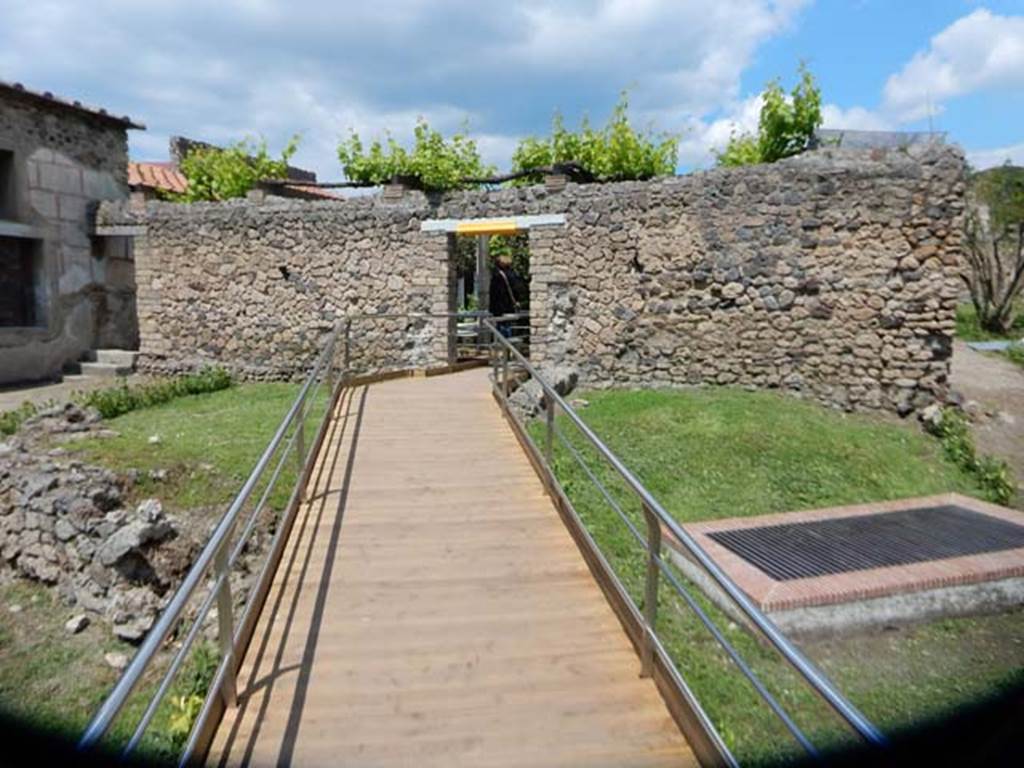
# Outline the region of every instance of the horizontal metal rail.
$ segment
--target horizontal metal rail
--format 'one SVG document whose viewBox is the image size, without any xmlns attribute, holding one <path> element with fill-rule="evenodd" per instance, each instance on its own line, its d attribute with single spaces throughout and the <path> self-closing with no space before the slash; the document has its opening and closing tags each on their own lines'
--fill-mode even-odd
<svg viewBox="0 0 1024 768">
<path fill-rule="evenodd" d="M 109 731 L 162 648 L 185 617 L 186 610 L 205 579 L 210 575 L 207 591 L 181 641 L 122 750 L 126 757 L 137 749 L 193 647 L 214 605 L 218 613 L 218 639 L 221 657 L 209 694 L 187 744 L 181 763 L 191 760 L 199 743 L 198 733 L 211 713 L 211 703 L 220 697 L 228 707 L 235 703 L 235 679 L 240 655 L 247 643 L 253 615 L 259 608 L 254 597 L 267 587 L 273 575 L 274 553 L 281 547 L 288 525 L 280 526 L 270 546 L 269 556 L 247 597 L 244 615 L 236 627 L 230 590 L 230 574 L 266 508 L 288 461 L 296 460 L 298 475 L 285 515 L 290 515 L 302 497 L 304 482 L 316 458 L 314 448 L 324 436 L 332 406 L 352 374 L 353 322 L 366 321 L 437 319 L 476 321 L 483 335 L 492 331 L 483 325 L 485 320 L 511 323 L 529 317 L 524 312 L 495 318 L 486 312 L 461 312 L 457 313 L 385 313 L 352 315 L 336 324 L 316 358 L 297 395 L 243 485 L 215 527 L 206 544 L 130 662 L 85 729 L 78 746 L 83 750 L 95 748 Z M 316 426 L 316 438 L 312 446 L 305 445 L 306 426 L 310 411 L 321 388 L 327 388 L 327 404 Z M 265 479 L 266 484 L 232 545 L 232 538 L 255 491 Z M 444 331 L 452 352 L 458 343 L 451 326 Z M 341 377 L 337 377 L 339 352 L 343 352 Z M 493 346 L 488 342 L 479 344 L 490 352 Z"/>
<path fill-rule="evenodd" d="M 493 357 L 495 391 L 506 401 L 509 395 L 509 367 L 513 361 L 536 381 L 543 391 L 547 409 L 548 448 L 544 453 L 549 466 L 551 462 L 550 444 L 555 427 L 554 414 L 559 409 L 604 461 L 609 465 L 641 503 L 650 530 L 652 525 L 668 531 L 723 592 L 729 597 L 747 619 L 800 676 L 862 740 L 877 747 L 887 745 L 887 739 L 784 634 L 747 596 L 661 504 L 516 347 L 498 333 L 489 319 L 482 322 L 490 327 L 497 352 Z M 713 636 L 752 684 L 757 692 L 809 754 L 816 754 L 815 749 L 771 696 L 720 631 L 712 630 Z M 652 564 L 648 571 L 647 595 L 651 594 L 651 578 L 656 579 L 658 573 L 670 573 L 660 556 L 649 548 L 650 534 L 645 538 L 633 523 L 627 523 L 630 531 L 640 542 Z M 691 608 L 698 607 L 674 576 L 669 576 L 670 583 Z M 647 619 L 645 631 L 656 639 L 657 635 L 653 620 Z M 698 618 L 710 629 L 706 612 L 698 611 Z M 623 514 L 618 504 L 611 504 L 617 513 Z M 598 482 L 600 491 L 608 497 L 605 487 Z M 594 475 L 588 470 L 587 475 L 596 482 Z M 577 461 L 583 460 L 573 448 Z"/>
<path fill-rule="evenodd" d="M 219 556 L 224 555 L 239 516 L 288 433 L 294 426 L 296 436 L 301 434 L 307 399 L 315 383 L 328 364 L 332 365 L 339 331 L 335 329 L 331 335 L 291 406 L 239 492 L 215 528 L 203 549 L 112 690 L 88 725 L 78 744 L 81 749 L 92 748 L 105 735 L 146 672 L 162 645 L 182 618 L 190 599 Z M 218 568 L 218 573 L 209 595 L 224 594 L 228 580 L 226 568 Z M 214 603 L 208 596 L 194 620 L 197 625 L 202 623 Z M 143 717 L 143 732 L 159 704 L 151 701 Z M 162 699 L 168 687 L 166 676 L 155 694 Z M 128 752 L 141 740 L 142 732 L 136 732 L 128 745 Z M 171 665 L 171 673 L 178 671 L 183 655 L 179 653 Z M 182 649 L 187 650 L 197 634 L 194 630 L 188 634 Z M 221 640 L 222 649 L 228 648 L 222 635 Z M 261 511 L 258 504 L 254 514 Z"/>
</svg>

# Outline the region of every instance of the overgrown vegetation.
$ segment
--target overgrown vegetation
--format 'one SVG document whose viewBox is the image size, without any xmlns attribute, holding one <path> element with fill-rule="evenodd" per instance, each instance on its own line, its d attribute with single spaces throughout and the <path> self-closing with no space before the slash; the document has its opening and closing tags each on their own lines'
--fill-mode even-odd
<svg viewBox="0 0 1024 768">
<path fill-rule="evenodd" d="M 219 663 L 219 652 L 208 642 L 200 642 L 194 647 L 189 664 L 175 681 L 174 694 L 169 697 L 171 704 L 171 711 L 168 717 L 166 733 L 176 751 L 180 751 L 184 746 L 193 725 L 200 712 Z"/>
<path fill-rule="evenodd" d="M 591 403 L 582 416 L 681 522 L 751 515 L 954 491 L 978 493 L 977 480 L 946 459 L 938 443 L 912 428 L 861 415 L 845 415 L 776 394 L 717 389 L 682 392 L 653 391 L 581 393 Z M 1024 611 L 997 616 L 944 620 L 881 632 L 849 632 L 823 640 L 801 642 L 802 648 L 877 725 L 890 734 L 952 712 L 986 695 L 1021 682 L 1024 647 L 1009 640 L 1024 630 Z M 797 746 L 702 625 L 662 579 L 658 597 L 658 631 L 687 682 L 741 764 L 779 764 L 802 756 Z M 700 588 L 689 584 L 699 603 L 813 741 L 828 751 L 854 741 L 780 657 L 700 594 Z M 556 441 L 555 471 L 584 522 L 629 592 L 642 607 L 646 561 L 642 550 L 567 449 Z M 578 438 L 570 424 L 562 418 L 559 425 L 639 530 L 644 530 L 643 516 L 636 499 L 604 462 Z M 535 439 L 542 440 L 543 422 L 530 426 Z"/>
<path fill-rule="evenodd" d="M 1020 367 L 1024 367 L 1024 345 L 1020 344 L 1012 344 L 1003 352 L 1009 361 Z"/>
<path fill-rule="evenodd" d="M 979 327 L 988 333 L 1007 334 L 1017 323 L 1019 308 L 1016 303 L 1024 281 L 1024 168 L 1007 165 L 972 174 L 967 198 L 968 202 L 965 229 L 965 250 L 969 267 L 963 275 L 969 289 Z"/>
<path fill-rule="evenodd" d="M 773 80 L 766 84 L 763 94 L 757 134 L 742 133 L 731 136 L 724 150 L 716 155 L 718 164 L 724 166 L 737 166 L 761 163 L 770 163 L 799 153 L 807 149 L 817 128 L 822 124 L 821 93 L 812 74 L 803 64 L 799 69 L 800 78 L 787 97 L 778 79 Z"/>
<path fill-rule="evenodd" d="M 199 373 L 136 385 L 129 385 L 125 379 L 117 386 L 89 391 L 75 397 L 76 401 L 86 407 L 96 408 L 104 419 L 113 418 L 137 409 L 165 403 L 177 397 L 217 391 L 231 387 L 233 382 L 230 372 L 220 367 L 205 367 Z"/>
<path fill-rule="evenodd" d="M 1003 332 L 986 330 L 980 324 L 976 310 L 972 303 L 959 304 L 956 311 L 956 336 L 965 341 L 1008 340 L 1018 340 L 1024 337 L 1024 314 L 1021 310 L 1019 299 L 1014 310 L 1014 319 L 1008 329 Z"/>
<path fill-rule="evenodd" d="M 207 201 L 220 201 L 244 196 L 262 180 L 286 178 L 288 163 L 298 148 L 299 136 L 294 136 L 282 151 L 279 159 L 274 159 L 270 155 L 265 141 L 242 140 L 226 148 L 210 147 L 195 147 L 180 162 L 180 169 L 189 182 L 185 193 L 168 195 L 170 199 L 182 202 Z"/>
<path fill-rule="evenodd" d="M 412 150 L 406 149 L 389 135 L 384 143 L 376 139 L 366 151 L 360 136 L 353 131 L 347 141 L 343 141 L 338 148 L 338 156 L 348 180 L 376 185 L 399 181 L 435 191 L 455 189 L 470 185 L 466 180 L 492 175 L 495 169 L 485 165 L 481 159 L 475 142 L 463 131 L 456 133 L 448 140 L 421 118 L 415 126 Z"/>
<path fill-rule="evenodd" d="M 1003 460 L 990 456 L 978 454 L 966 416 L 957 409 L 948 406 L 941 411 L 941 418 L 933 422 L 926 422 L 931 430 L 940 440 L 947 457 L 965 472 L 974 477 L 985 498 L 993 502 L 1005 505 L 1011 502 L 1016 492 L 1009 465 Z"/>
<path fill-rule="evenodd" d="M 39 407 L 29 402 L 25 402 L 20 406 L 15 409 L 0 413 L 0 434 L 7 435 L 14 434 L 23 422 L 38 412 Z"/>
<path fill-rule="evenodd" d="M 164 403 L 178 397 L 216 391 L 233 386 L 233 380 L 229 372 L 220 367 L 206 367 L 196 374 L 133 385 L 129 385 L 125 379 L 111 387 L 73 393 L 69 399 L 82 406 L 96 408 L 103 418 L 113 418 L 137 409 Z M 0 413 L 0 434 L 14 434 L 25 420 L 56 404 L 54 400 L 42 404 L 24 403 L 16 409 Z"/>
<path fill-rule="evenodd" d="M 69 634 L 64 626 L 68 613 L 56 591 L 39 584 L 19 580 L 0 586 L 0 610 L 5 619 L 0 623 L 0 714 L 59 739 L 77 740 L 120 674 L 103 659 L 106 652 L 120 653 L 130 658 L 136 648 L 113 638 L 104 623 L 94 620 L 80 634 Z M 201 641 L 183 666 L 139 747 L 141 757 L 166 763 L 176 759 L 184 740 L 185 719 L 179 701 L 194 709 L 195 699 L 204 697 L 219 659 L 215 648 Z M 162 654 L 130 698 L 121 716 L 114 722 L 108 744 L 125 744 L 167 664 L 167 656 Z M 10 606 L 21 609 L 14 613 Z"/>
<path fill-rule="evenodd" d="M 521 141 L 513 153 L 512 162 L 513 172 L 570 163 L 577 164 L 596 179 L 603 181 L 639 180 L 676 173 L 679 137 L 669 134 L 656 134 L 635 129 L 629 119 L 627 94 L 623 92 L 604 128 L 594 129 L 585 117 L 577 131 L 566 129 L 561 115 L 556 114 L 552 122 L 551 135 L 545 138 L 530 137 Z M 532 183 L 540 180 L 539 176 L 527 176 L 519 183 Z"/>
</svg>

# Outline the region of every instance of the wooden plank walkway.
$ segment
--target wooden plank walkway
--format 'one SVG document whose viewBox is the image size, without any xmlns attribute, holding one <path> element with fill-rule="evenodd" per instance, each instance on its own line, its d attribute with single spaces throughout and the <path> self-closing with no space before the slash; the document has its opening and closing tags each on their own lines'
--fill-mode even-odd
<svg viewBox="0 0 1024 768">
<path fill-rule="evenodd" d="M 394 380 L 356 389 L 341 400 L 311 483 L 312 497 L 301 509 L 239 677 L 239 707 L 226 713 L 212 745 L 209 763 L 222 765 L 455 766 L 672 766 L 697 764 L 651 681 L 639 678 L 639 660 L 490 393 L 485 370 L 438 377 Z"/>
</svg>

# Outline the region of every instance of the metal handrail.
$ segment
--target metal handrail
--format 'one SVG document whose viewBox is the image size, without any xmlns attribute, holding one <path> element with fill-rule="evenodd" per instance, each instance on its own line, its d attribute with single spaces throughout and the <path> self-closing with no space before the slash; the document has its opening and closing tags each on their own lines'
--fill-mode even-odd
<svg viewBox="0 0 1024 768">
<path fill-rule="evenodd" d="M 648 528 L 646 540 L 632 524 L 629 529 L 646 550 L 649 559 L 644 617 L 646 641 L 644 665 L 646 673 L 650 668 L 649 654 L 657 637 L 655 618 L 658 573 L 664 572 L 673 586 L 692 608 L 696 604 L 674 577 L 651 543 L 660 543 L 660 531 L 663 527 L 677 540 L 762 635 L 851 729 L 868 744 L 881 747 L 888 743 L 886 738 L 785 635 L 747 596 L 740 588 L 714 561 L 687 531 L 668 513 L 651 493 L 516 347 L 498 333 L 490 320 L 484 320 L 483 324 L 489 327 L 498 354 L 494 355 L 494 388 L 506 402 L 509 396 L 509 365 L 514 359 L 543 390 L 546 404 L 546 438 L 543 456 L 552 470 L 553 440 L 556 433 L 555 414 L 559 409 L 640 500 Z M 799 731 L 763 686 L 722 634 L 708 627 L 714 637 L 752 683 L 759 694 L 797 740 L 810 754 L 816 754 L 813 746 Z M 711 620 L 701 610 L 697 615 L 706 625 Z"/>
<path fill-rule="evenodd" d="M 335 325 L 289 409 L 244 484 L 212 532 L 205 546 L 115 685 L 88 724 L 78 743 L 79 749 L 93 749 L 108 732 L 169 636 L 184 618 L 185 611 L 207 573 L 213 570 L 213 578 L 190 626 L 123 749 L 124 756 L 136 750 L 194 644 L 205 620 L 215 604 L 218 609 L 218 642 L 222 654 L 207 700 L 188 740 L 181 762 L 187 762 L 196 746 L 198 726 L 209 713 L 211 701 L 220 695 L 228 706 L 235 705 L 236 652 L 253 598 L 262 587 L 274 563 L 265 564 L 246 599 L 246 612 L 236 628 L 230 585 L 230 569 L 236 562 L 263 511 L 290 455 L 295 452 L 300 473 L 288 507 L 301 497 L 304 475 L 314 457 L 305 444 L 306 423 L 312 399 L 325 382 L 330 400 L 316 428 L 318 443 L 329 419 L 331 404 L 351 375 L 352 327 L 355 321 L 474 318 L 480 324 L 486 319 L 497 322 L 523 319 L 524 313 L 493 317 L 488 311 L 433 313 L 383 313 L 350 315 Z M 269 478 L 233 546 L 229 545 L 247 503 L 269 470 Z M 278 538 L 288 527 L 283 525 L 276 534 L 267 558 L 268 563 L 278 545 Z M 343 346 L 342 377 L 336 377 L 338 346 Z"/>
<path fill-rule="evenodd" d="M 231 535 L 245 505 L 293 426 L 295 430 L 279 460 L 267 489 L 250 515 L 253 520 L 259 515 L 291 449 L 296 448 L 301 472 L 306 458 L 303 437 L 311 392 L 318 387 L 321 374 L 325 374 L 328 385 L 332 390 L 334 359 L 341 326 L 335 328 L 302 385 L 295 399 L 246 481 L 217 525 L 203 549 L 111 691 L 87 726 L 78 744 L 81 750 L 96 746 L 113 724 L 163 644 L 182 618 L 187 604 L 212 566 L 216 574 L 208 596 L 203 602 L 181 647 L 171 663 L 124 751 L 127 755 L 137 746 L 197 635 L 198 631 L 216 600 L 218 605 L 219 639 L 222 654 L 221 667 L 234 666 L 234 627 L 228 570 L 254 526 L 247 523 L 242 537 L 229 556 L 228 549 Z M 234 680 L 232 674 L 225 698 L 234 701 Z"/>
</svg>

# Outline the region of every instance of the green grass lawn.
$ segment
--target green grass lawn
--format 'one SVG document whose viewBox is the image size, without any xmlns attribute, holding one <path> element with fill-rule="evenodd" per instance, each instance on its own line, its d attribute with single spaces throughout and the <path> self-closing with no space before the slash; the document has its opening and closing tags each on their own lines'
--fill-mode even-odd
<svg viewBox="0 0 1024 768">
<path fill-rule="evenodd" d="M 1019 303 L 1015 302 L 1018 312 L 1009 332 L 1004 334 L 994 333 L 981 328 L 978 322 L 977 314 L 972 303 L 968 302 L 958 306 L 956 313 L 956 336 L 962 340 L 967 341 L 1010 340 L 1018 340 L 1024 337 L 1024 307 Z"/>
<path fill-rule="evenodd" d="M 130 660 L 135 651 L 134 647 L 113 637 L 106 625 L 95 619 L 78 635 L 68 635 L 63 623 L 75 612 L 64 607 L 52 590 L 32 582 L 19 581 L 0 586 L 0 713 L 7 717 L 16 718 L 39 730 L 70 741 L 76 741 L 120 675 L 105 662 L 104 655 L 108 652 L 122 653 Z M 139 749 L 139 754 L 157 760 L 173 760 L 188 733 L 177 732 L 170 724 L 176 713 L 174 701 L 180 696 L 194 692 L 197 677 L 207 685 L 217 658 L 208 645 L 204 645 L 202 659 L 188 661 L 157 713 Z M 128 702 L 105 742 L 115 749 L 129 739 L 170 658 L 170 652 L 160 655 Z M 21 608 L 16 614 L 11 611 L 11 605 Z"/>
<path fill-rule="evenodd" d="M 140 479 L 131 493 L 137 498 L 156 496 L 171 510 L 181 510 L 227 504 L 236 495 L 297 395 L 300 386 L 286 383 L 256 383 L 239 385 L 221 391 L 179 398 L 165 404 L 135 411 L 105 422 L 106 426 L 119 433 L 118 437 L 86 440 L 66 446 L 85 461 L 123 472 L 132 469 L 141 470 Z M 271 498 L 274 508 L 282 508 L 295 481 L 294 462 L 288 462 L 278 482 L 279 489 Z M 306 436 L 307 447 L 314 437 L 317 418 L 322 414 L 326 395 L 321 391 L 313 407 Z M 156 482 L 149 475 L 150 470 L 166 470 L 167 478 Z M 159 442 L 149 442 L 154 435 Z"/>
<path fill-rule="evenodd" d="M 298 392 L 296 384 L 262 383 L 241 385 L 211 393 L 180 397 L 162 405 L 141 409 L 103 422 L 120 436 L 69 443 L 64 446 L 82 460 L 118 471 L 141 470 L 140 478 L 129 494 L 130 503 L 153 495 L 183 521 L 204 523 L 220 516 L 246 479 Z M 0 710 L 43 728 L 77 738 L 118 677 L 102 657 L 110 649 L 132 656 L 134 648 L 113 638 L 108 627 L 96 619 L 81 635 L 69 636 L 62 626 L 72 612 L 61 606 L 52 590 L 26 581 L 0 586 Z M 142 750 L 153 757 L 172 756 L 184 735 L 170 736 L 174 697 L 191 693 L 212 672 L 206 651 L 192 656 L 152 724 Z M 139 692 L 133 695 L 112 734 L 111 743 L 124 743 L 145 706 L 147 693 L 153 690 L 168 658 L 164 655 L 147 676 Z M 283 509 L 296 478 L 294 457 L 289 457 L 270 501 L 273 509 Z M 316 398 L 307 433 L 307 446 L 313 441 L 316 424 L 327 400 L 323 392 Z M 151 480 L 147 472 L 160 469 L 168 471 L 164 481 Z M 14 614 L 7 610 L 11 603 L 24 609 Z"/>
<path fill-rule="evenodd" d="M 1024 345 L 1012 345 L 1006 349 L 1004 353 L 1003 353 L 1008 360 L 1019 367 L 1024 368 Z"/>
<path fill-rule="evenodd" d="M 944 458 L 938 443 L 913 426 L 874 416 L 844 414 L 779 394 L 721 389 L 679 391 L 597 392 L 582 394 L 590 403 L 581 415 L 679 521 L 743 516 L 952 491 L 977 492 L 970 479 Z M 803 643 L 804 651 L 829 672 L 857 705 L 884 730 L 892 733 L 1024 678 L 1024 647 L 1006 638 L 1024 636 L 1024 611 L 1004 615 L 932 622 L 885 632 L 865 632 Z M 659 595 L 659 633 L 685 677 L 741 763 L 766 764 L 798 756 L 796 745 L 703 627 L 663 581 Z M 699 600 L 812 740 L 825 749 L 849 743 L 847 733 L 781 659 L 701 596 Z M 572 502 L 634 599 L 642 605 L 645 563 L 642 551 L 566 449 L 556 449 L 555 469 Z M 559 424 L 639 529 L 644 530 L 638 504 L 563 418 Z M 529 426 L 536 440 L 543 432 L 542 422 Z"/>
</svg>

